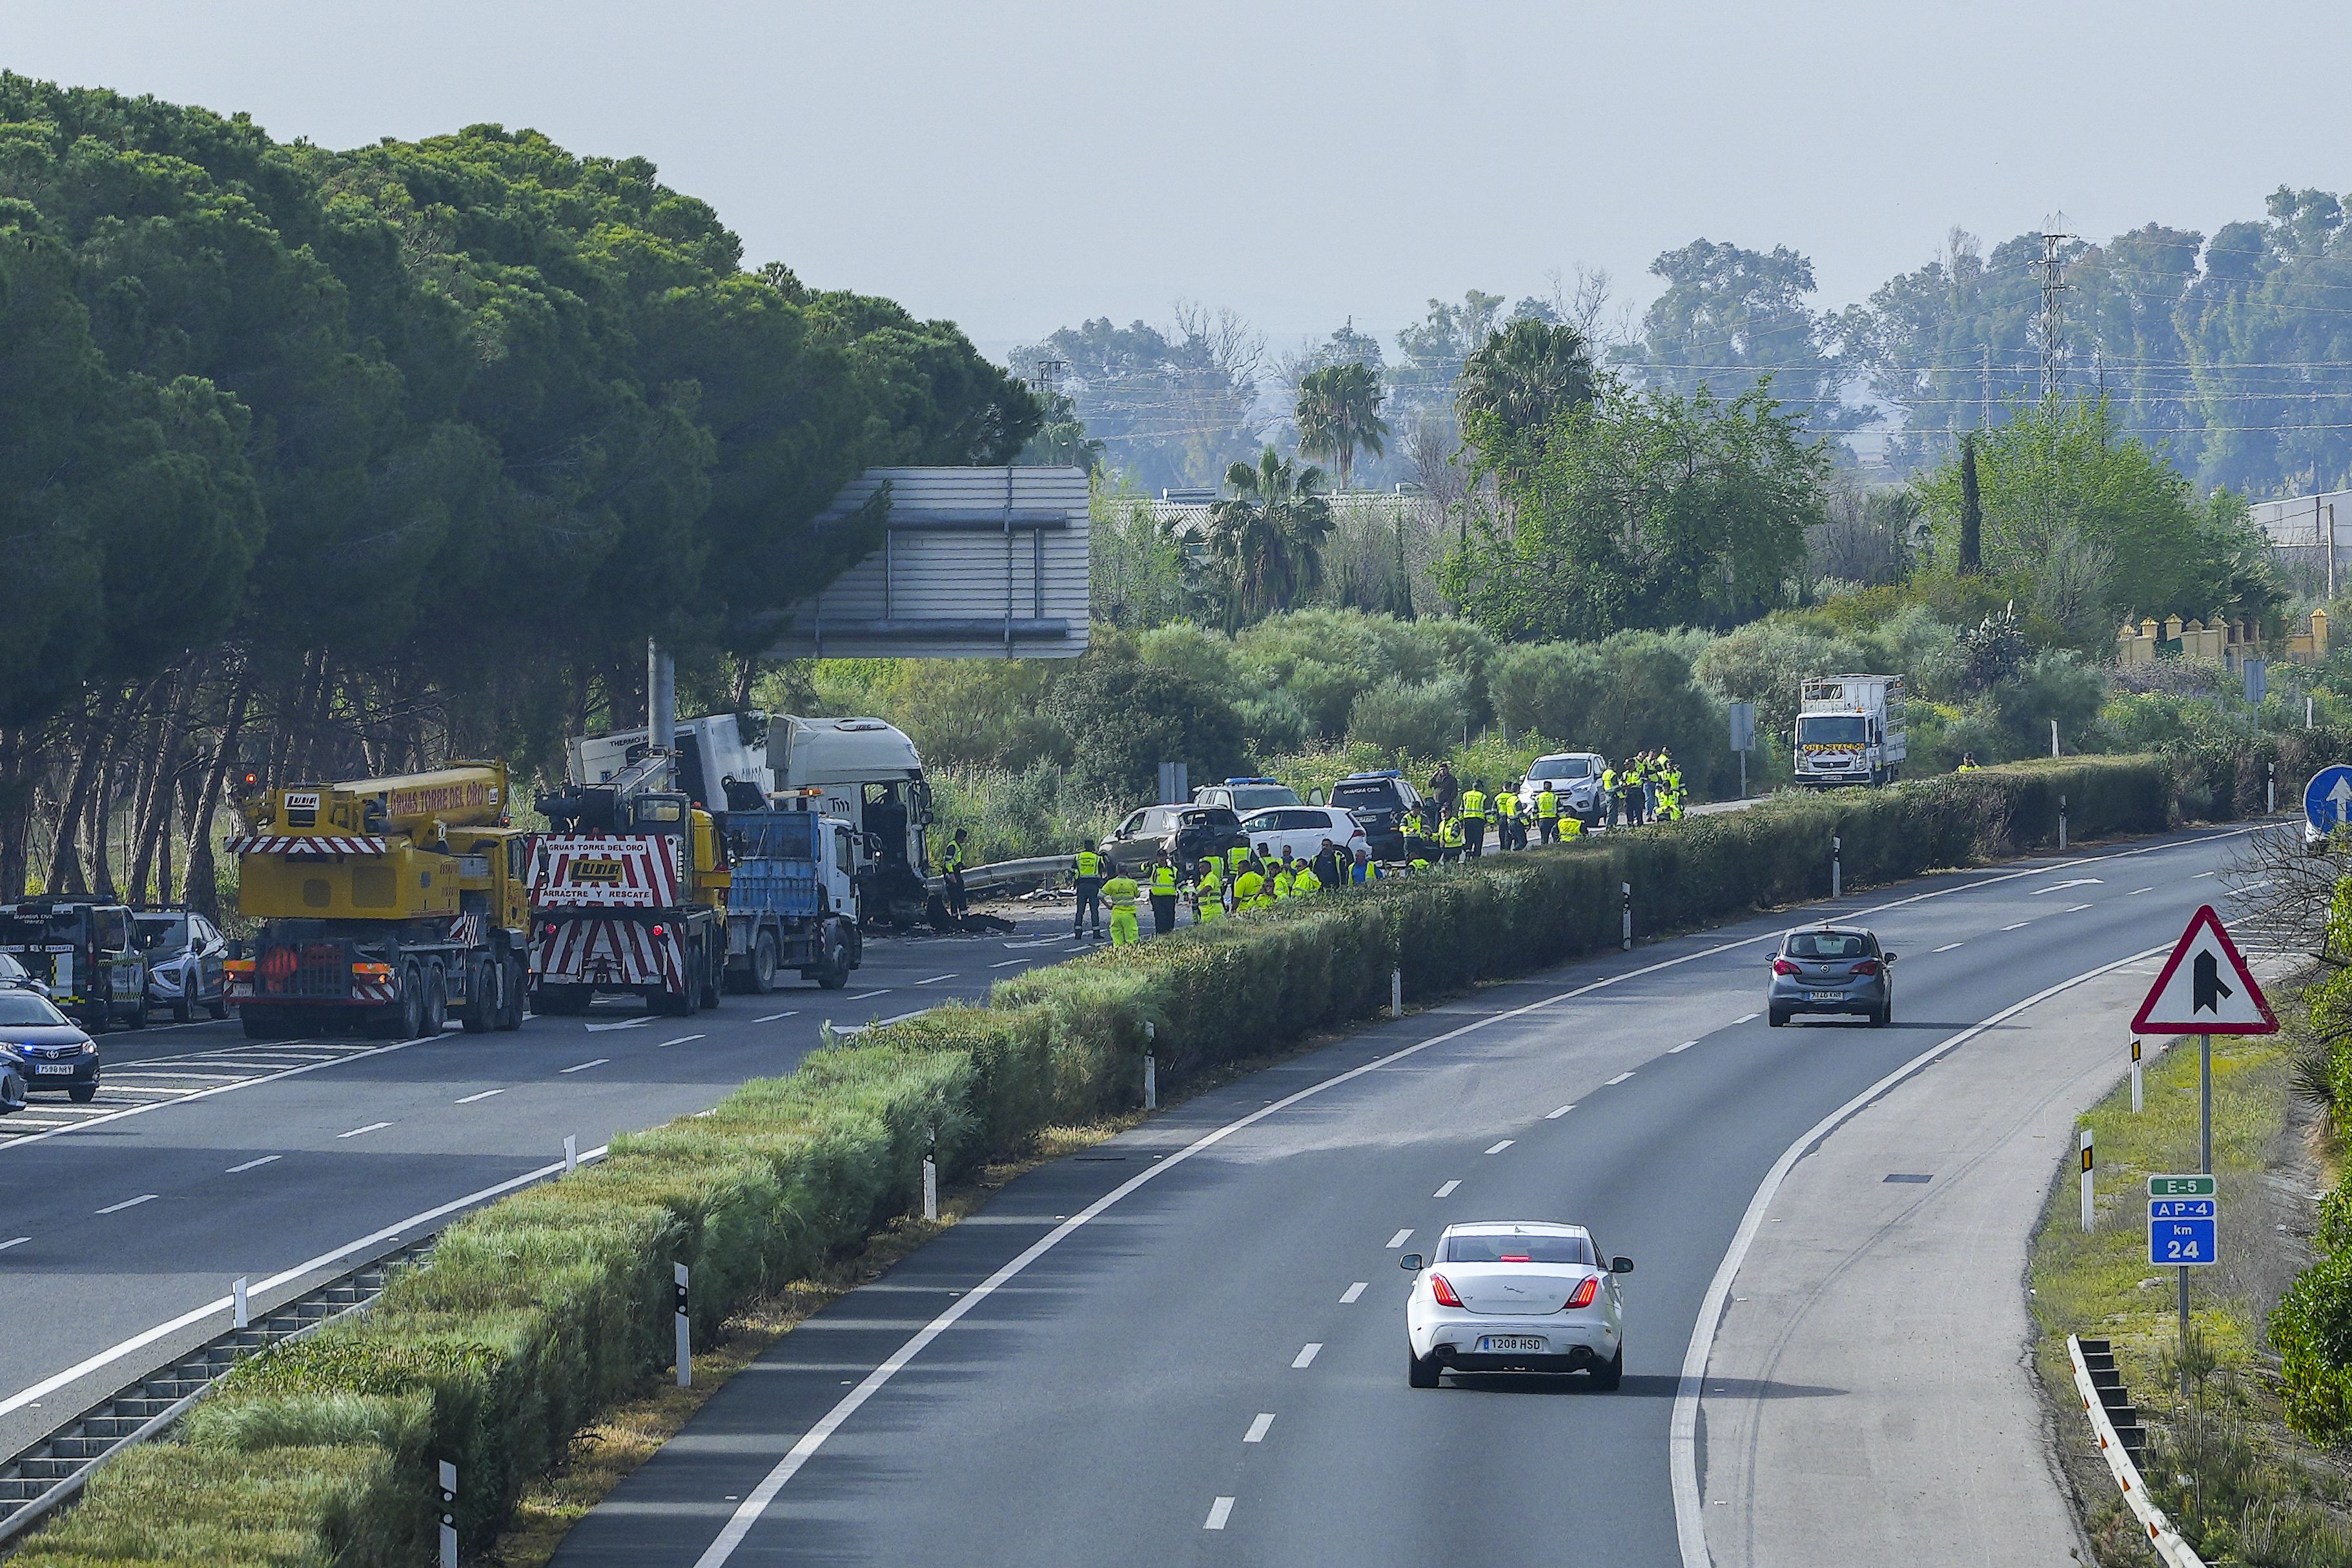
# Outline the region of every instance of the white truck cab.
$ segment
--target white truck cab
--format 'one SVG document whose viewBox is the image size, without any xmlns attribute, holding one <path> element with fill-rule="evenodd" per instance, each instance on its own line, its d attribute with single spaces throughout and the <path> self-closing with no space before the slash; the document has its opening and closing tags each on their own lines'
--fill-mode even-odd
<svg viewBox="0 0 2352 1568">
<path fill-rule="evenodd" d="M 1797 783 L 1814 788 L 1857 784 L 1874 786 L 1895 779 L 1906 755 L 1904 683 L 1899 675 L 1844 674 L 1804 680 L 1801 694 L 1801 707 L 1794 736 L 1793 769 Z"/>
</svg>

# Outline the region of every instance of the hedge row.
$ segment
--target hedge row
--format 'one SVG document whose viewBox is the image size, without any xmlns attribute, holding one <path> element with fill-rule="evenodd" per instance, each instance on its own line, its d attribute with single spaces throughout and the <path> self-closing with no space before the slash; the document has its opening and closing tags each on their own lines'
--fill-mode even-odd
<svg viewBox="0 0 2352 1568">
<path fill-rule="evenodd" d="M 451 1227 L 429 1267 L 399 1276 L 370 1313 L 240 1367 L 187 1420 L 181 1441 L 131 1453 L 94 1479 L 84 1503 L 34 1540 L 21 1568 L 113 1563 L 413 1564 L 432 1555 L 435 1459 L 461 1467 L 460 1530 L 479 1541 L 561 1458 L 574 1432 L 669 1364 L 671 1263 L 693 1267 L 698 1335 L 708 1335 L 748 1295 L 802 1277 L 911 1207 L 930 1139 L 948 1175 L 1017 1147 L 1036 1130 L 1135 1105 L 1146 1022 L 1171 1081 L 1376 1010 L 1399 964 L 1410 995 L 1429 996 L 1617 945 L 1621 883 L 1632 883 L 1641 934 L 1827 894 L 1832 835 L 1850 884 L 1888 881 L 2052 842 L 2063 799 L 2075 837 L 2155 831 L 2178 819 L 2171 768 L 2145 757 L 2001 767 L 1875 791 L 1774 800 L 1748 810 L 1498 858 L 1089 955 L 1001 982 L 986 1007 L 948 1006 L 810 1056 L 792 1076 L 747 1083 L 709 1113 L 616 1139 L 604 1163 L 500 1201 Z"/>
</svg>

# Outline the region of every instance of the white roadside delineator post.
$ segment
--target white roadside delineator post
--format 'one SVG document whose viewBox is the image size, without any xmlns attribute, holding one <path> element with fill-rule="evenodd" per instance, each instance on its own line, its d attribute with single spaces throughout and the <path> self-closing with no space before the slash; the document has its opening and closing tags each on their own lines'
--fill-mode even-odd
<svg viewBox="0 0 2352 1568">
<path fill-rule="evenodd" d="M 2135 1034 L 2130 1042 L 2131 1109 L 2135 1114 L 2140 1113 L 2143 1107 L 2143 1084 L 2142 1040 Z"/>
<path fill-rule="evenodd" d="M 1621 893 L 1622 903 L 1622 949 L 1630 953 L 1633 944 L 1633 904 L 1630 882 L 1621 883 Z"/>
<path fill-rule="evenodd" d="M 1833 899 L 1842 895 L 1842 835 L 1832 835 L 1832 895 Z"/>
<path fill-rule="evenodd" d="M 445 1460 L 438 1463 L 439 1511 L 439 1559 L 442 1568 L 457 1568 L 458 1548 L 455 1506 L 458 1491 L 457 1472 L 455 1464 Z"/>
<path fill-rule="evenodd" d="M 2063 852 L 2066 851 L 2068 844 L 2068 806 L 2067 796 L 2062 793 L 2058 811 L 2058 848 Z"/>
<path fill-rule="evenodd" d="M 1148 1111 L 1157 1111 L 1156 1054 L 1153 1048 L 1156 1039 L 1156 1030 L 1153 1023 L 1147 1020 L 1143 1026 L 1147 1046 L 1143 1065 L 1143 1084 L 1144 1108 Z"/>
<path fill-rule="evenodd" d="M 691 1387 L 691 1346 L 689 1268 L 685 1262 L 676 1262 L 674 1266 L 674 1303 L 677 1385 L 681 1388 Z"/>
<path fill-rule="evenodd" d="M 250 1315 L 248 1291 L 249 1277 L 239 1277 L 233 1281 L 233 1327 L 240 1332 L 250 1325 Z"/>
<path fill-rule="evenodd" d="M 1391 997 L 1390 1006 L 1390 1015 L 1392 1019 L 1402 1018 L 1402 967 L 1391 967 Z"/>
<path fill-rule="evenodd" d="M 569 1175 L 576 1171 L 578 1167 L 578 1156 L 576 1142 L 576 1135 L 567 1135 L 564 1139 L 564 1153 L 563 1165 L 564 1174 Z"/>
<path fill-rule="evenodd" d="M 2082 1229 L 2087 1233 L 2093 1229 L 2095 1199 L 2095 1161 L 2094 1134 L 2092 1129 L 2086 1126 L 2082 1130 L 2080 1142 L 2081 1160 L 2080 1196 Z"/>
<path fill-rule="evenodd" d="M 936 1129 L 927 1132 L 927 1147 L 922 1168 L 922 1198 L 923 1217 L 926 1221 L 936 1222 L 939 1217 L 938 1199 L 938 1170 L 935 1155 Z"/>
</svg>

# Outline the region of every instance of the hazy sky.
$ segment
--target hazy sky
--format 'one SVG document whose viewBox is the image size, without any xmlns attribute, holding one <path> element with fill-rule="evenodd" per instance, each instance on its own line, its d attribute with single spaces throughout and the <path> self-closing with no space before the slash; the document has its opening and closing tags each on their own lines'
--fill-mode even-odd
<svg viewBox="0 0 2352 1568">
<path fill-rule="evenodd" d="M 781 256 L 811 283 L 893 295 L 922 315 L 952 317 L 992 352 L 1089 316 L 1163 320 L 1177 296 L 1236 308 L 1282 342 L 1353 319 L 1388 340 L 1433 296 L 1477 287 L 1517 298 L 1580 262 L 1611 270 L 1624 298 L 1646 299 L 1649 259 L 1697 235 L 1811 255 L 1826 304 L 1843 304 L 1934 255 L 1955 223 L 1995 242 L 2057 214 L 2092 237 L 2153 220 L 2205 230 L 2259 211 L 2278 183 L 2352 189 L 2329 79 L 2352 48 L 2352 5 L 2318 4 L 1819 3 L 1402 5 L 1377 0 L 1171 4 L 602 3 L 205 4 L 203 0 L 0 0 L 0 68 L 249 113 L 273 135 L 344 146 L 489 121 L 540 128 L 576 152 L 650 156 L 669 183 L 712 202 L 757 262 Z"/>
</svg>

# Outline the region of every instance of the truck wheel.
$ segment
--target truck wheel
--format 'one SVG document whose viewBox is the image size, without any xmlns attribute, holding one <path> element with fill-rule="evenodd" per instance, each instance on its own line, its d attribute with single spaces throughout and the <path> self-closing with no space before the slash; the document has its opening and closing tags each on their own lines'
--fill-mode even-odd
<svg viewBox="0 0 2352 1568">
<path fill-rule="evenodd" d="M 829 989 L 840 989 L 845 987 L 851 971 L 846 944 L 837 929 L 828 936 L 824 960 L 818 972 L 817 977 L 821 987 Z"/>
<path fill-rule="evenodd" d="M 436 1038 L 443 1031 L 447 1020 L 447 998 L 444 971 L 437 963 L 428 967 L 425 986 L 424 1019 L 421 1032 L 427 1038 Z"/>
<path fill-rule="evenodd" d="M 520 960 L 510 956 L 500 964 L 499 972 L 502 982 L 497 1028 L 504 1031 L 517 1030 L 521 1027 L 525 1010 L 525 972 Z"/>
<path fill-rule="evenodd" d="M 705 978 L 699 1005 L 706 1009 L 715 1009 L 720 1007 L 725 986 L 726 953 L 723 935 L 714 933 L 712 946 L 703 972 Z"/>
<path fill-rule="evenodd" d="M 762 931 L 757 936 L 751 956 L 748 988 L 751 994 L 765 995 L 773 991 L 779 965 L 776 941 L 773 932 Z"/>
<path fill-rule="evenodd" d="M 469 967 L 469 982 L 462 1027 L 466 1033 L 484 1033 L 490 1030 L 494 1022 L 493 1010 L 499 996 L 499 971 L 490 958 L 476 959 Z"/>
<path fill-rule="evenodd" d="M 425 1033 L 426 1017 L 423 976 L 419 967 L 412 963 L 404 969 L 399 999 L 393 1016 L 395 1020 L 394 1039 L 410 1040 L 419 1038 Z"/>
</svg>

